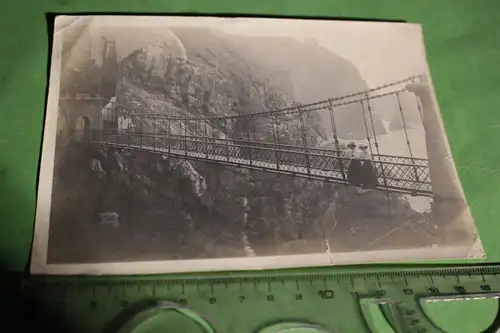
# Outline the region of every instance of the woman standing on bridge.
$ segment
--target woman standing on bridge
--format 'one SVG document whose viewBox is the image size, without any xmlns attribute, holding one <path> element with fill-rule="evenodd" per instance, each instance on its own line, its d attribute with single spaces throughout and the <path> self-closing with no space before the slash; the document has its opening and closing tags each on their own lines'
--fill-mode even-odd
<svg viewBox="0 0 500 333">
<path fill-rule="evenodd" d="M 375 169 L 372 162 L 372 157 L 370 153 L 366 144 L 359 144 L 359 148 L 361 151 L 359 158 L 361 161 L 360 176 L 363 187 L 370 188 L 375 188 L 377 185 L 377 177 Z"/>
<path fill-rule="evenodd" d="M 361 169 L 362 167 L 361 162 L 356 151 L 356 145 L 354 142 L 350 142 L 347 146 L 348 148 L 347 156 L 349 160 L 348 168 L 347 173 L 347 180 L 353 184 L 353 185 L 360 186 L 362 185 L 362 180 L 361 175 L 362 177 Z"/>
</svg>

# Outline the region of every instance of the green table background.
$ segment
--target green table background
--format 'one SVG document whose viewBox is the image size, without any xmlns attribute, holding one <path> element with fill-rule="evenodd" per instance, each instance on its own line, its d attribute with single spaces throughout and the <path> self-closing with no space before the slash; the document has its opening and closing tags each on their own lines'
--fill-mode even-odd
<svg viewBox="0 0 500 333">
<path fill-rule="evenodd" d="M 48 44 L 49 38 L 45 13 L 125 12 L 150 13 L 262 14 L 284 16 L 356 18 L 391 20 L 402 20 L 423 24 L 423 28 L 430 68 L 456 165 L 490 262 L 500 262 L 500 222 L 500 48 L 500 1 L 444 0 L 403 1 L 399 0 L 251 0 L 32 0 L 5 0 L 0 15 L 0 268 L 5 271 L 22 271 L 27 265 L 32 237 L 36 197 L 37 173 L 41 143 L 47 80 Z"/>
</svg>

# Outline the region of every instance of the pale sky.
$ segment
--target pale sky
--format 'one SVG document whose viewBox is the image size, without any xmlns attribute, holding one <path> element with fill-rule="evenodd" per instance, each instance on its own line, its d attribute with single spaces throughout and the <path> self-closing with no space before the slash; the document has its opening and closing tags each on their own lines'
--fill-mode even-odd
<svg viewBox="0 0 500 333">
<path fill-rule="evenodd" d="M 225 23 L 219 24 L 218 29 L 229 34 L 238 35 L 294 37 L 299 40 L 304 41 L 310 38 L 315 38 L 318 44 L 334 53 L 351 61 L 365 78 L 370 87 L 381 85 L 391 81 L 399 80 L 413 75 L 427 73 L 427 66 L 420 25 L 395 23 L 338 21 L 286 20 L 259 19 L 259 22 L 249 19 L 232 21 L 228 19 Z"/>
<path fill-rule="evenodd" d="M 425 52 L 420 25 L 403 23 L 367 22 L 312 20 L 237 18 L 183 17 L 102 16 L 98 18 L 99 24 L 110 26 L 135 26 L 148 27 L 157 32 L 163 27 L 183 26 L 192 27 L 209 27 L 231 35 L 293 37 L 302 41 L 312 38 L 320 45 L 336 54 L 349 60 L 356 66 L 370 87 L 377 86 L 418 74 L 428 74 Z"/>
</svg>

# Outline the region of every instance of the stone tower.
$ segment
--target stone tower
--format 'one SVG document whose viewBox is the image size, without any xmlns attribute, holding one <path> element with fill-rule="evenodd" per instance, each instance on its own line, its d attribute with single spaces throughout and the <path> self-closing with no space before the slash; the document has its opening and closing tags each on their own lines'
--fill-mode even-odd
<svg viewBox="0 0 500 333">
<path fill-rule="evenodd" d="M 104 40 L 104 45 L 102 54 L 102 58 L 101 79 L 99 95 L 107 101 L 109 101 L 112 97 L 116 96 L 116 91 L 118 76 L 118 59 L 116 46 L 116 42 L 112 41 Z"/>
</svg>

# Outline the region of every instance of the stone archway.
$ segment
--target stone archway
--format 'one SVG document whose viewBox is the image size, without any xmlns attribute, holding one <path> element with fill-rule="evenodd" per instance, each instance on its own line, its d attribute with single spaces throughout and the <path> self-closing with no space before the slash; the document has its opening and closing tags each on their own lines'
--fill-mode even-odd
<svg viewBox="0 0 500 333">
<path fill-rule="evenodd" d="M 77 142 L 90 142 L 92 138 L 92 130 L 91 123 L 90 119 L 84 116 L 78 116 L 75 120 L 73 126 L 73 139 Z"/>
</svg>

